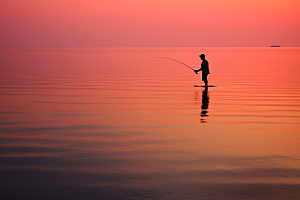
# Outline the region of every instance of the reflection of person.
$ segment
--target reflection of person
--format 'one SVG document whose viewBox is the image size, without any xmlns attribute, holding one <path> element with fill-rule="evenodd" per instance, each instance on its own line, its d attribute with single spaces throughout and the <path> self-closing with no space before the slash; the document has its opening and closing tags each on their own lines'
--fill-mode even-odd
<svg viewBox="0 0 300 200">
<path fill-rule="evenodd" d="M 202 71 L 202 81 L 204 81 L 206 87 L 208 86 L 208 82 L 207 78 L 208 74 L 210 74 L 209 70 L 209 66 L 208 62 L 205 58 L 205 56 L 206 55 L 202 54 L 198 56 L 201 58 L 202 61 L 201 66 L 202 67 L 198 70 L 194 70 L 195 72 L 196 73 L 200 71 Z"/>
<path fill-rule="evenodd" d="M 201 123 L 205 123 L 206 121 L 205 117 L 208 117 L 208 113 L 207 109 L 208 111 L 209 102 L 209 98 L 207 92 L 208 94 L 208 87 L 205 87 L 205 88 L 202 93 L 202 99 L 201 112 L 200 117 L 201 115 Z"/>
</svg>

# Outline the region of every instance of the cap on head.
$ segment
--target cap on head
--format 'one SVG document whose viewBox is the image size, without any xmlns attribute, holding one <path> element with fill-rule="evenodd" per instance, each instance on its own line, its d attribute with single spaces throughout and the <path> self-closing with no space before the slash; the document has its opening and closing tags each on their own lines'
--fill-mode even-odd
<svg viewBox="0 0 300 200">
<path fill-rule="evenodd" d="M 206 55 L 202 54 L 200 55 L 199 56 L 199 57 L 204 58 L 206 57 L 204 56 Z"/>
</svg>

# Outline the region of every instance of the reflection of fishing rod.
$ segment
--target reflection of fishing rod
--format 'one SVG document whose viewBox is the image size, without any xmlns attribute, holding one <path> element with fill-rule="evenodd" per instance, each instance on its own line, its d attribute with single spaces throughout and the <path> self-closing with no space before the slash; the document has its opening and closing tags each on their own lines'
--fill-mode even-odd
<svg viewBox="0 0 300 200">
<path fill-rule="evenodd" d="M 195 70 L 187 65 L 186 64 L 174 59 L 165 57 L 156 57 L 159 58 L 163 58 L 167 59 L 172 60 L 179 63 L 184 65 L 192 70 L 197 74 L 197 72 L 195 72 Z"/>
</svg>

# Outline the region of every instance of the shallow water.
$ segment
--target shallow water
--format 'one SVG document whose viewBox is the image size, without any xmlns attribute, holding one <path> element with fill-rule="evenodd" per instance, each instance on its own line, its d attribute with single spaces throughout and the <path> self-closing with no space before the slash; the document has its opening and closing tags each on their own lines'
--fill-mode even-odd
<svg viewBox="0 0 300 200">
<path fill-rule="evenodd" d="M 300 48 L 0 48 L 0 143 L 1 199 L 121 199 L 163 199 L 300 199 Z M 203 84 L 190 68 L 173 61 L 155 57 L 167 57 L 176 59 L 195 69 L 199 68 L 200 61 L 198 54 L 205 53 L 210 66 L 209 84 L 218 87 L 209 87 L 207 91 L 202 87 L 193 87 Z"/>
</svg>

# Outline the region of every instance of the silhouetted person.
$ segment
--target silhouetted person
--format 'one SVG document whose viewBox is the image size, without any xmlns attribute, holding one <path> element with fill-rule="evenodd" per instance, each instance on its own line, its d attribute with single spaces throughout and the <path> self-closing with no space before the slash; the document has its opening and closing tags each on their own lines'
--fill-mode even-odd
<svg viewBox="0 0 300 200">
<path fill-rule="evenodd" d="M 208 111 L 209 102 L 209 98 L 207 92 L 208 94 L 208 87 L 205 87 L 205 88 L 202 93 L 202 99 L 201 112 L 200 117 L 201 115 L 201 120 L 200 118 L 201 123 L 205 123 L 206 121 L 205 117 L 209 117 L 208 116 L 207 112 L 208 113 L 207 109 Z"/>
<path fill-rule="evenodd" d="M 208 62 L 205 58 L 205 56 L 206 55 L 202 54 L 198 56 L 201 58 L 202 61 L 201 66 L 202 67 L 198 70 L 194 70 L 195 72 L 196 73 L 200 71 L 202 71 L 202 81 L 204 81 L 206 87 L 208 86 L 208 82 L 207 78 L 208 74 L 210 74 L 209 70 L 209 66 Z"/>
</svg>

